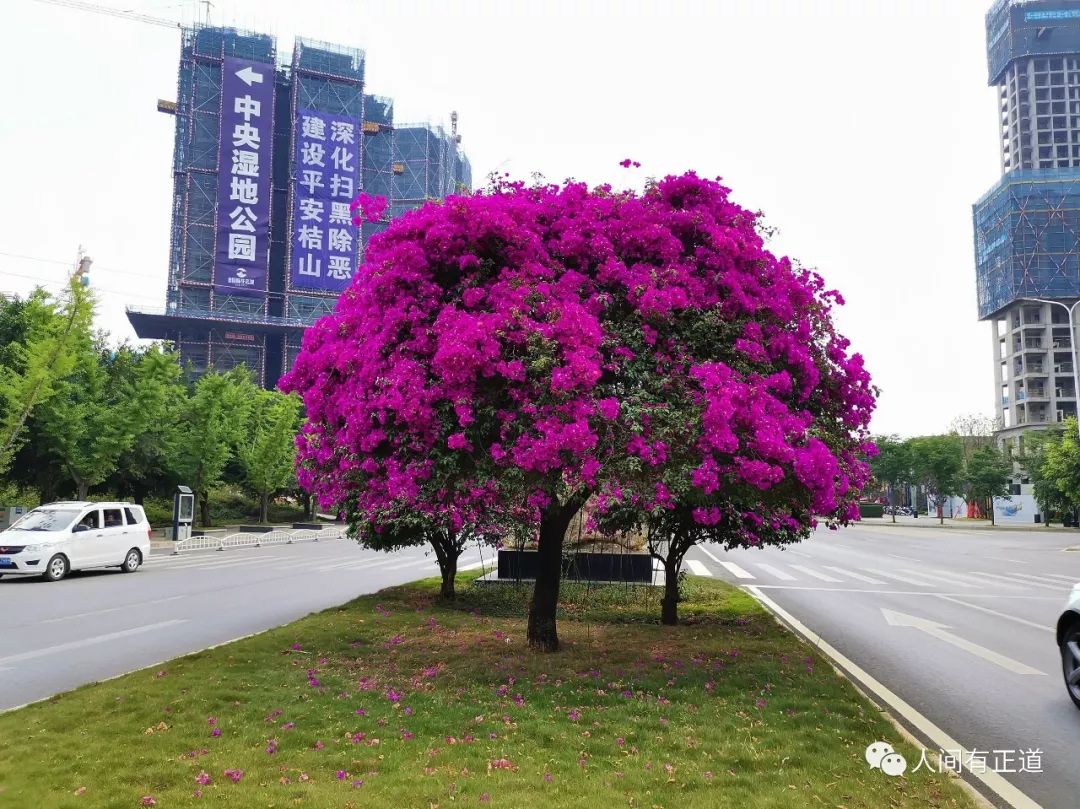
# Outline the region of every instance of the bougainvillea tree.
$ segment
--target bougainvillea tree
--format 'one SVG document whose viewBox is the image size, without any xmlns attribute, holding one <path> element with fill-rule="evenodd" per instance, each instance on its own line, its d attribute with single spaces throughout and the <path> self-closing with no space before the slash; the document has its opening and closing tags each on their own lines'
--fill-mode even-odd
<svg viewBox="0 0 1080 809">
<path fill-rule="evenodd" d="M 333 313 L 308 331 L 301 354 L 283 386 L 302 393 L 309 417 L 299 441 L 298 477 L 327 508 L 344 508 L 369 520 L 373 532 L 390 529 L 403 508 L 459 526 L 494 523 L 509 513 L 534 523 L 538 540 L 538 570 L 528 621 L 528 639 L 535 649 L 554 650 L 559 646 L 555 620 L 564 534 L 572 518 L 590 497 L 600 512 L 643 521 L 679 508 L 733 546 L 787 542 L 819 517 L 832 524 L 855 517 L 854 499 L 867 473 L 858 453 L 863 450 L 874 394 L 861 361 L 833 331 L 829 313 L 840 297 L 825 290 L 819 278 L 766 251 L 753 214 L 733 203 L 723 185 L 689 173 L 650 183 L 642 193 L 576 183 L 535 186 L 504 182 L 473 196 L 451 197 L 401 217 L 370 245 L 365 263 Z M 779 502 L 759 516 L 753 506 L 770 500 Z"/>
</svg>

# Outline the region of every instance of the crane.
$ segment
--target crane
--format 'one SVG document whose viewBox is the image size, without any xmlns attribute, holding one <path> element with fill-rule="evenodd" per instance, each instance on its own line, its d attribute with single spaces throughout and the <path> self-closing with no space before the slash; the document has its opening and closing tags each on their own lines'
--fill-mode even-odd
<svg viewBox="0 0 1080 809">
<path fill-rule="evenodd" d="M 35 0 L 35 2 L 61 7 L 102 14 L 132 21 L 176 29 L 182 27 L 180 22 L 152 16 L 129 10 L 120 9 L 79 0 Z M 202 4 L 206 6 L 207 12 L 207 22 L 209 18 L 209 8 L 213 5 L 207 0 L 202 0 Z"/>
</svg>

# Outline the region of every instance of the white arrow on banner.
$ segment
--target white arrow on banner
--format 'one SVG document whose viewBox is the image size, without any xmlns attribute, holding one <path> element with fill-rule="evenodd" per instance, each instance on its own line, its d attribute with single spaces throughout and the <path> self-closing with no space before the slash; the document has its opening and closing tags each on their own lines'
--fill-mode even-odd
<svg viewBox="0 0 1080 809">
<path fill-rule="evenodd" d="M 882 608 L 880 609 L 887 623 L 893 626 L 914 628 L 1017 674 L 1046 676 L 1043 672 L 964 639 L 947 631 L 948 627 L 933 621 Z"/>
<path fill-rule="evenodd" d="M 251 66 L 247 66 L 239 71 L 237 71 L 235 75 L 242 80 L 250 87 L 253 83 L 262 83 L 264 79 L 263 74 L 254 70 Z"/>
</svg>

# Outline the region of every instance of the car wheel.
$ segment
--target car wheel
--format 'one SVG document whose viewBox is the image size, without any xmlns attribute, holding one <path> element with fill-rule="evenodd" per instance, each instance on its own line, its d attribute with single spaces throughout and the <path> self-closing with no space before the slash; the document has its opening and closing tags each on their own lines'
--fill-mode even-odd
<svg viewBox="0 0 1080 809">
<path fill-rule="evenodd" d="M 1063 672 L 1067 689 L 1070 696 L 1075 705 L 1080 709 L 1080 623 L 1075 623 L 1066 630 L 1061 646 L 1061 651 L 1063 667 Z"/>
<path fill-rule="evenodd" d="M 137 571 L 141 564 L 142 560 L 141 552 L 134 548 L 129 550 L 120 569 L 125 573 L 132 573 Z"/>
<path fill-rule="evenodd" d="M 64 578 L 69 572 L 69 563 L 65 556 L 58 554 L 50 559 L 46 567 L 46 571 L 43 575 L 46 580 L 52 582 L 58 581 Z"/>
</svg>

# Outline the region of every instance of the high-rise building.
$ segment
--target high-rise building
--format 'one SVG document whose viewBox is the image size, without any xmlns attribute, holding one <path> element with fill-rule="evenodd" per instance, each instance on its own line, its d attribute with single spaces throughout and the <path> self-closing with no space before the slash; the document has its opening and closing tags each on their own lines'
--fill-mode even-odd
<svg viewBox="0 0 1080 809">
<path fill-rule="evenodd" d="M 973 206 L 978 308 L 979 318 L 992 323 L 996 411 L 1003 440 L 1011 444 L 1026 429 L 1051 425 L 1077 413 L 1077 392 L 1074 380 L 1075 346 L 1069 311 L 1064 307 L 1080 300 L 1080 0 L 998 0 L 986 15 L 989 84 L 998 89 L 1002 178 Z"/>
<path fill-rule="evenodd" d="M 304 330 L 333 307 L 363 257 L 364 245 L 395 216 L 471 185 L 471 170 L 456 133 L 427 125 L 395 126 L 392 100 L 366 93 L 364 51 L 297 38 L 290 57 L 282 59 L 272 36 L 208 26 L 183 30 L 177 100 L 158 107 L 177 116 L 173 166 L 174 185 L 168 283 L 164 312 L 129 307 L 128 316 L 139 337 L 172 340 L 191 375 L 246 365 L 266 387 L 273 387 L 295 359 Z M 348 205 L 360 191 L 388 198 L 383 221 L 353 226 Z"/>
</svg>

